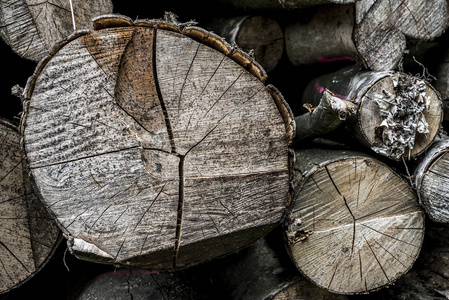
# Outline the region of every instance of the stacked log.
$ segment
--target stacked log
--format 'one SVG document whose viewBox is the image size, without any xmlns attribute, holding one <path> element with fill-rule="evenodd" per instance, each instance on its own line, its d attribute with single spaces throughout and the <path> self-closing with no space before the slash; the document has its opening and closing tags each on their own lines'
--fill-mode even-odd
<svg viewBox="0 0 449 300">
<path fill-rule="evenodd" d="M 23 102 L 21 129 L 23 169 L 29 168 L 34 192 L 27 190 L 26 197 L 36 194 L 40 200 L 25 200 L 46 209 L 33 209 L 28 218 L 33 259 L 24 259 L 2 240 L 7 251 L 0 255 L 8 278 L 22 278 L 3 291 L 19 286 L 40 270 L 51 255 L 45 256 L 42 238 L 55 237 L 49 224 L 56 220 L 68 245 L 59 248 L 58 263 L 62 268 L 68 255 L 99 271 L 99 263 L 111 267 L 80 291 L 78 299 L 156 297 L 190 299 L 311 299 L 320 297 L 361 299 L 389 294 L 398 297 L 412 297 L 408 281 L 439 272 L 438 282 L 448 276 L 432 261 L 445 258 L 443 245 L 434 256 L 424 231 L 425 211 L 431 228 L 436 228 L 434 222 L 448 222 L 446 175 L 447 138 L 443 135 L 444 83 L 432 85 L 431 76 L 411 75 L 402 61 L 408 56 L 407 45 L 414 40 L 432 40 L 441 35 L 448 25 L 447 1 L 322 1 L 283 0 L 251 1 L 222 0 L 219 8 L 201 14 L 198 7 L 208 7 L 206 0 L 190 5 L 176 1 L 162 4 L 185 18 L 197 19 L 209 31 L 197 26 L 195 21 L 179 22 L 174 14 L 167 12 L 164 19 L 140 19 L 145 13 L 132 11 L 128 3 L 115 1 L 116 12 L 138 17 L 134 19 L 113 13 L 110 2 L 6 1 L 0 5 L 0 33 L 16 54 L 35 61 L 42 59 L 20 95 Z M 11 254 L 29 270 L 28 263 L 36 265 L 30 276 L 21 277 L 6 267 Z M 441 284 L 433 288 L 417 286 L 418 297 L 447 295 L 447 285 Z M 264 237 L 268 234 L 277 235 L 276 244 L 287 251 L 274 251 Z M 305 107 L 303 111 L 290 111 L 298 102 Z M 84 273 L 77 264 L 66 266 Z M 73 277 L 67 277 L 67 285 L 73 287 Z M 437 77 L 444 78 L 443 68 Z"/>
</svg>

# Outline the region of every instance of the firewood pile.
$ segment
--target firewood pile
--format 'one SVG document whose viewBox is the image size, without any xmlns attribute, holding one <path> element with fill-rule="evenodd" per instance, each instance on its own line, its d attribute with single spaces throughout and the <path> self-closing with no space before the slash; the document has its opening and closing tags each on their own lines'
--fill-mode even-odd
<svg viewBox="0 0 449 300">
<path fill-rule="evenodd" d="M 449 299 L 449 139 L 446 127 L 449 114 L 448 36 L 449 14 L 447 1 L 233 0 L 154 3 L 147 5 L 116 0 L 55 0 L 45 1 L 1 0 L 0 5 L 0 59 L 6 73 L 1 86 L 4 107 L 0 116 L 1 154 L 0 183 L 0 299 L 25 299 L 33 296 L 58 299 Z"/>
</svg>

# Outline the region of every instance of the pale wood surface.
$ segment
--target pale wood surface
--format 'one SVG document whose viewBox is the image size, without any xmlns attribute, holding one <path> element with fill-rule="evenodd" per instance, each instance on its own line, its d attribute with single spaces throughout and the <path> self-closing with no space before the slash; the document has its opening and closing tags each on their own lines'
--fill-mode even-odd
<svg viewBox="0 0 449 300">
<path fill-rule="evenodd" d="M 449 140 L 447 136 L 441 136 L 431 147 L 420 160 L 414 172 L 414 179 L 417 191 L 421 204 L 429 216 L 433 221 L 445 223 L 449 222 L 449 195 L 447 188 L 449 183 L 448 179 L 449 157 L 448 153 L 449 145 Z"/>
<path fill-rule="evenodd" d="M 1 234 L 0 243 L 0 293 L 6 292 L 21 285 L 41 269 L 52 255 L 59 243 L 60 237 L 60 232 L 54 221 L 40 202 L 32 190 L 20 147 L 20 136 L 17 128 L 0 119 L 1 160 L 0 165 L 0 218 L 1 222 L 0 229 Z"/>
<path fill-rule="evenodd" d="M 406 37 L 421 40 L 430 40 L 441 35 L 447 27 L 448 23 L 448 12 L 447 1 L 443 0 L 422 1 L 416 0 L 411 1 L 389 0 L 356 1 L 356 12 L 353 39 L 359 54 L 367 68 L 378 71 L 392 70 L 396 68 L 402 57 L 403 53 L 406 48 Z"/>
<path fill-rule="evenodd" d="M 419 254 L 424 235 L 424 215 L 418 207 L 416 196 L 404 180 L 383 164 L 372 158 L 343 151 L 334 152 L 323 150 L 313 149 L 296 151 L 294 204 L 288 217 L 289 221 L 287 231 L 290 254 L 301 272 L 319 286 L 334 292 L 344 294 L 364 293 L 391 284 L 400 276 L 409 270 Z"/>
<path fill-rule="evenodd" d="M 153 28 L 150 21 L 139 26 L 108 28 L 73 37 L 38 68 L 35 76 L 30 79 L 27 90 L 26 116 L 23 120 L 24 144 L 30 166 L 43 200 L 56 216 L 68 240 L 69 247 L 78 257 L 90 260 L 165 269 L 195 264 L 239 249 L 265 234 L 279 222 L 289 198 L 289 172 L 290 156 L 288 146 L 293 130 L 290 116 L 284 102 L 280 102 L 261 81 L 227 56 L 178 32 Z M 196 30 L 196 36 L 211 39 L 213 35 Z M 165 26 L 175 31 L 176 26 Z"/>
<path fill-rule="evenodd" d="M 74 31 L 69 0 L 53 0 L 49 1 L 29 0 L 2 0 L 0 3 L 0 35 L 7 44 L 19 55 L 23 57 L 34 61 L 38 61 L 47 55 L 57 42 L 64 39 Z M 84 29 L 91 29 L 91 19 L 99 15 L 111 13 L 113 8 L 111 0 L 73 0 L 75 18 L 75 22 L 77 30 Z"/>
</svg>

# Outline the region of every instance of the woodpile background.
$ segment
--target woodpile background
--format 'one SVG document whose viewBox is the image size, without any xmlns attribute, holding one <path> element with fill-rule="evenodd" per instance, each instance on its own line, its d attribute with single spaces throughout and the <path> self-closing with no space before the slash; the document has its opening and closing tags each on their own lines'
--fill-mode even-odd
<svg viewBox="0 0 449 300">
<path fill-rule="evenodd" d="M 449 299 L 449 200 L 447 119 L 449 38 L 445 32 L 449 18 L 447 1 L 354 1 L 263 0 L 179 1 L 147 3 L 136 1 L 72 1 L 77 32 L 75 36 L 69 1 L 34 1 L 0 0 L 0 59 L 4 75 L 0 87 L 2 99 L 2 160 L 0 208 L 0 299 L 25 299 L 34 296 L 55 299 Z M 188 92 L 198 89 L 196 82 L 189 86 L 185 78 L 194 73 L 199 84 L 211 85 L 203 71 L 222 75 L 215 85 L 229 84 L 215 102 L 199 101 Z M 70 155 L 97 156 L 103 149 L 111 160 L 75 165 L 68 179 L 58 167 L 68 150 Z M 114 142 L 83 146 L 84 141 L 93 137 L 79 121 L 102 120 L 101 133 L 114 136 Z M 136 99 L 176 94 L 166 82 L 173 78 L 188 102 L 147 103 L 140 106 Z M 221 131 L 194 113 L 213 109 L 219 110 L 217 123 L 231 115 L 238 121 Z M 190 138 L 180 138 L 182 121 L 167 115 L 169 110 L 191 112 L 187 125 L 198 123 Z M 197 228 L 195 214 L 205 202 L 212 212 L 229 214 Z M 86 48 L 102 68 L 75 68 L 72 60 L 83 61 Z M 70 146 L 50 147 L 62 137 L 68 121 L 74 129 Z M 190 65 L 182 58 L 189 53 L 194 57 L 203 55 L 214 68 Z M 109 116 L 101 98 L 111 96 L 124 112 Z M 138 180 L 120 172 L 128 168 L 143 173 L 159 172 L 157 181 L 138 175 Z M 242 93 L 234 92 L 224 105 L 218 102 L 240 77 Z M 127 17 L 99 19 L 93 37 L 82 30 L 94 30 L 91 18 L 113 13 Z M 104 240 L 91 229 L 109 227 L 119 228 Z M 76 106 L 77 99 L 100 103 L 98 111 Z M 137 152 L 117 159 L 117 147 L 122 146 Z M 90 209 L 99 218 L 72 220 L 69 215 L 83 216 Z M 168 140 L 149 139 L 147 133 L 163 131 Z M 117 210 L 109 210 L 112 204 L 95 202 L 102 197 L 113 199 Z M 144 231 L 161 218 L 160 232 Z M 258 107 L 234 100 L 257 98 Z M 128 130 L 141 137 L 139 143 L 122 133 Z M 144 171 L 139 171 L 133 156 L 145 161 Z M 86 179 L 93 181 L 92 189 L 78 189 Z M 90 78 L 86 88 L 75 83 L 77 78 Z M 115 90 L 108 91 L 110 78 L 118 78 Z M 221 197 L 237 207 L 235 212 L 220 201 Z M 113 220 L 136 213 L 124 224 Z M 159 117 L 150 115 L 158 104 L 162 107 Z M 68 102 L 48 101 L 54 94 Z M 143 189 L 153 198 L 152 203 L 140 193 Z M 119 176 L 127 185 L 113 186 Z M 177 50 L 177 38 L 186 44 Z M 152 205 L 162 198 L 166 206 Z M 214 140 L 206 145 L 200 143 L 208 137 Z M 122 57 L 130 58 L 112 61 L 111 57 Z M 223 171 L 212 166 L 227 166 Z M 223 64 L 226 72 L 217 71 Z"/>
</svg>

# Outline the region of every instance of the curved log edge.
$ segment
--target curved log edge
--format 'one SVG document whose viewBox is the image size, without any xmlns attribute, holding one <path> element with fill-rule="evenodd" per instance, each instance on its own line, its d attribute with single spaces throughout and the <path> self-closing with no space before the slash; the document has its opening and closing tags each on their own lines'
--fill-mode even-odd
<svg viewBox="0 0 449 300">
<path fill-rule="evenodd" d="M 104 73 L 111 72 L 109 69 L 116 69 L 120 66 L 124 71 L 118 74 L 117 84 L 115 88 L 115 97 L 108 89 L 114 89 L 111 77 L 107 77 L 106 87 L 102 87 L 110 96 L 116 99 L 116 103 L 123 112 L 119 112 L 120 118 L 126 120 L 137 123 L 137 127 L 127 125 L 129 133 L 135 138 L 132 146 L 121 144 L 122 150 L 126 150 L 123 155 L 127 156 L 130 155 L 134 157 L 136 152 L 140 149 L 145 152 L 142 157 L 145 164 L 145 168 L 146 172 L 155 171 L 160 173 L 163 168 L 166 173 L 161 176 L 168 176 L 166 180 L 173 181 L 161 185 L 155 195 L 154 199 L 135 226 L 134 231 L 138 228 L 145 215 L 156 200 L 160 197 L 165 197 L 176 191 L 175 181 L 180 180 L 179 193 L 180 197 L 177 210 L 178 220 L 176 227 L 176 242 L 174 250 L 167 248 L 162 249 L 167 245 L 159 245 L 157 258 L 151 253 L 146 253 L 143 248 L 147 242 L 145 237 L 140 253 L 129 254 L 121 249 L 125 244 L 126 236 L 116 253 L 111 253 L 102 246 L 98 247 L 95 241 L 88 237 L 82 235 L 75 237 L 67 230 L 67 226 L 72 226 L 72 223 L 63 225 L 59 219 L 58 221 L 68 240 L 69 249 L 78 257 L 87 260 L 105 263 L 111 263 L 125 265 L 132 265 L 147 268 L 151 268 L 168 269 L 184 267 L 206 261 L 218 256 L 227 254 L 227 251 L 235 251 L 247 245 L 256 239 L 260 234 L 264 235 L 279 223 L 267 224 L 272 221 L 260 219 L 262 223 L 257 231 L 246 224 L 240 231 L 227 233 L 220 237 L 223 240 L 229 239 L 235 241 L 237 248 L 230 250 L 225 247 L 216 251 L 218 254 L 212 252 L 207 255 L 202 255 L 196 252 L 197 259 L 188 262 L 187 258 L 177 258 L 181 248 L 184 252 L 183 256 L 188 257 L 194 255 L 195 249 L 203 248 L 208 249 L 219 242 L 219 237 L 214 237 L 207 242 L 202 244 L 198 241 L 190 242 L 185 244 L 183 249 L 180 241 L 182 215 L 185 214 L 183 206 L 184 185 L 184 168 L 188 167 L 191 168 L 191 165 L 185 165 L 185 156 L 203 140 L 211 134 L 217 126 L 213 127 L 209 132 L 205 132 L 203 138 L 195 144 L 191 144 L 189 148 L 180 147 L 174 143 L 173 126 L 181 126 L 178 124 L 170 124 L 171 121 L 166 108 L 162 100 L 160 104 L 161 111 L 155 113 L 151 111 L 153 103 L 141 104 L 137 107 L 132 101 L 126 102 L 128 96 L 135 97 L 132 93 L 136 93 L 141 86 L 137 81 L 130 80 L 125 73 L 133 68 L 133 63 L 148 63 L 148 61 L 144 61 L 142 57 L 138 56 L 133 57 L 134 61 L 130 63 L 123 59 L 111 62 L 111 58 L 104 58 L 101 51 L 111 51 L 113 46 L 112 42 L 108 40 L 95 41 L 90 35 L 95 35 L 100 36 L 103 31 L 119 32 L 125 36 L 119 42 L 122 50 L 115 50 L 119 52 L 124 50 L 127 53 L 131 53 L 140 47 L 143 49 L 147 49 L 145 53 L 154 52 L 149 56 L 156 57 L 156 52 L 143 44 L 146 38 L 152 35 L 146 33 L 148 28 L 154 29 L 154 35 L 150 39 L 156 40 L 156 29 L 158 33 L 157 37 L 161 39 L 163 47 L 169 47 L 169 44 L 176 38 L 193 40 L 193 43 L 199 42 L 196 52 L 193 51 L 195 58 L 202 44 L 210 49 L 206 51 L 218 51 L 221 55 L 225 55 L 218 64 L 219 67 L 227 57 L 243 69 L 237 79 L 241 76 L 247 78 L 254 77 L 254 84 L 260 84 L 263 88 L 250 87 L 254 90 L 247 94 L 248 99 L 259 93 L 263 95 L 268 94 L 276 106 L 276 111 L 283 120 L 275 126 L 282 126 L 285 131 L 283 139 L 286 143 L 285 145 L 288 150 L 284 155 L 287 159 L 284 164 L 286 168 L 285 173 L 287 188 L 283 191 L 280 186 L 266 188 L 276 188 L 277 192 L 286 195 L 282 211 L 279 215 L 276 222 L 280 222 L 284 214 L 286 205 L 290 202 L 292 191 L 291 181 L 292 175 L 292 166 L 294 159 L 294 155 L 290 148 L 295 130 L 295 124 L 292 112 L 280 93 L 271 85 L 265 86 L 266 73 L 249 55 L 237 48 L 231 47 L 220 37 L 203 29 L 193 26 L 191 22 L 182 24 L 176 22 L 172 19 L 168 18 L 165 20 L 137 20 L 132 22 L 129 18 L 117 15 L 108 15 L 96 19 L 94 23 L 95 31 L 87 31 L 77 32 L 58 44 L 50 55 L 39 63 L 34 73 L 29 79 L 23 93 L 23 102 L 24 112 L 21 121 L 21 130 L 23 137 L 22 146 L 26 154 L 26 159 L 30 164 L 32 169 L 37 169 L 50 167 L 55 169 L 66 163 L 76 163 L 77 158 L 66 161 L 59 161 L 58 158 L 50 160 L 46 158 L 31 164 L 29 154 L 26 150 L 27 138 L 25 138 L 25 133 L 27 126 L 27 118 L 30 113 L 30 109 L 34 109 L 31 99 L 36 87 L 39 76 L 47 76 L 47 72 L 45 68 L 51 63 L 53 59 L 59 55 L 66 55 L 67 51 L 61 54 L 61 50 L 70 51 L 65 48 L 70 48 L 70 43 L 85 43 L 84 47 L 89 48 L 86 55 L 95 55 L 94 60 L 100 67 Z M 119 164 L 113 167 L 124 168 L 123 162 L 118 161 L 118 151 L 121 151 L 119 145 L 112 147 L 119 150 L 112 150 L 106 153 L 95 153 L 101 150 L 94 148 L 92 156 L 88 156 L 89 158 L 100 154 L 110 156 L 111 164 Z M 156 96 L 163 100 L 165 95 L 171 87 L 167 87 L 166 78 L 163 78 L 161 83 L 167 91 L 164 90 L 156 84 L 153 90 Z M 154 145 L 143 141 L 147 137 L 154 132 L 163 132 L 155 135 L 158 139 L 161 137 L 160 144 Z M 103 183 L 95 178 L 105 176 L 101 173 L 95 174 L 91 173 L 91 177 L 96 185 L 102 189 L 104 187 Z M 91 226 L 101 226 L 100 222 L 96 223 L 111 206 L 111 203 L 103 212 L 99 211 L 99 217 Z M 156 77 L 157 72 L 152 75 L 147 72 L 145 76 L 149 76 L 148 80 L 156 82 L 161 79 Z M 253 185 L 252 172 L 259 172 L 254 170 L 248 170 L 249 177 L 244 179 L 248 181 L 248 184 Z M 150 115 L 151 122 L 135 115 L 142 112 L 146 116 Z M 174 68 L 166 67 L 162 64 L 161 70 L 164 72 L 173 72 Z M 265 128 L 266 133 L 259 132 L 258 134 L 264 134 L 267 138 L 272 134 L 270 128 Z M 161 164 L 156 162 L 158 157 L 162 155 L 166 161 Z M 230 184 L 234 179 L 229 178 L 222 182 L 223 185 Z M 86 128 L 91 128 L 93 123 L 90 125 L 82 125 L 73 123 L 73 126 L 80 126 Z M 284 175 L 278 174 L 276 170 L 273 174 L 276 178 L 283 178 Z M 269 208 L 269 214 L 273 215 L 278 208 Z M 179 174 L 179 179 L 170 179 L 171 174 Z M 273 154 L 271 158 L 269 156 L 268 161 L 275 160 L 278 155 Z M 221 118 L 227 117 L 232 112 L 237 111 L 235 108 Z M 137 179 L 132 183 L 138 186 L 140 179 Z M 167 140 L 161 135 L 165 133 L 169 135 Z M 126 89 L 130 87 L 135 90 L 130 93 Z M 175 252 L 173 259 L 169 258 L 173 250 Z M 157 113 L 163 114 L 162 118 L 156 116 Z M 145 94 L 142 99 L 148 98 L 149 94 Z M 179 159 L 179 166 L 175 169 L 172 164 L 178 165 Z M 126 41 L 131 39 L 133 42 L 128 44 Z M 270 181 L 267 185 L 274 184 L 274 181 Z M 73 174 L 74 178 L 82 174 Z M 171 218 L 173 215 L 168 215 L 164 218 Z M 116 143 L 125 143 L 125 137 L 124 140 Z M 73 88 L 72 82 L 68 90 Z M 148 89 L 143 93 L 151 93 Z M 100 52 L 94 46 L 102 49 Z M 269 122 L 279 122 L 274 119 Z M 188 128 L 190 124 L 190 119 L 186 127 Z M 40 196 L 45 199 L 41 191 Z M 87 229 L 88 236 L 91 229 Z M 129 208 L 126 208 L 119 217 Z M 238 233 L 244 230 L 245 234 Z M 153 61 L 153 69 L 155 67 L 154 60 Z M 245 97 L 243 104 L 247 102 Z M 178 103 L 178 115 L 180 108 Z M 78 172 L 84 172 L 80 168 Z M 113 178 L 107 178 L 107 180 L 113 180 Z M 115 195 L 111 195 L 111 199 L 115 197 Z M 84 213 L 81 211 L 79 217 Z M 174 49 L 171 45 L 169 49 Z M 101 168 L 101 166 L 96 166 L 96 168 Z M 123 189 L 129 190 L 131 187 Z M 138 193 L 132 197 L 137 197 Z M 273 206 L 278 205 L 273 202 Z M 209 158 L 205 157 L 206 162 Z M 140 131 L 143 128 L 145 132 Z M 37 178 L 36 174 L 32 175 Z M 216 105 L 214 103 L 211 108 Z M 93 172 L 97 173 L 97 169 Z M 192 66 L 190 66 L 188 72 Z"/>
<path fill-rule="evenodd" d="M 32 190 L 20 148 L 20 135 L 17 127 L 6 120 L 0 118 L 0 133 L 2 142 L 1 147 L 3 159 L 0 164 L 0 185 L 1 189 L 0 202 L 1 221 L 0 228 L 1 235 L 0 244 L 0 294 L 5 293 L 20 286 L 26 282 L 42 269 L 53 255 L 62 239 L 62 235 L 53 219 L 49 215 Z"/>
<path fill-rule="evenodd" d="M 424 236 L 424 213 L 419 209 L 416 197 L 408 183 L 384 164 L 363 154 L 347 151 L 336 151 L 312 149 L 296 151 L 295 176 L 295 196 L 285 226 L 285 235 L 288 242 L 287 248 L 299 271 L 317 285 L 332 292 L 340 294 L 362 294 L 377 290 L 384 286 L 394 283 L 398 277 L 408 272 L 419 255 Z"/>
</svg>

